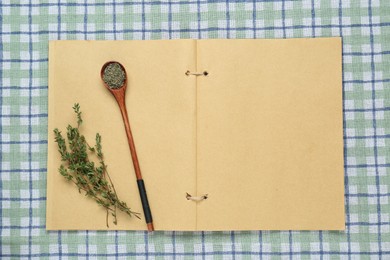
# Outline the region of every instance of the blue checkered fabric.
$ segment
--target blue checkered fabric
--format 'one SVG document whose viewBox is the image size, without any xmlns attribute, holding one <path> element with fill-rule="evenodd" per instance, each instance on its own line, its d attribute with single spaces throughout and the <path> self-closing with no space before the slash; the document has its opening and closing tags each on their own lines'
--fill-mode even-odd
<svg viewBox="0 0 390 260">
<path fill-rule="evenodd" d="M 102 1 L 47 0 L 43 1 L 23 0 L 19 1 L 1 0 L 0 7 L 0 214 L 0 259 L 34 258 L 41 259 L 84 258 L 92 259 L 101 258 L 160 258 L 239 259 L 243 258 L 286 259 L 390 259 L 389 185 L 390 179 L 390 0 L 291 0 L 229 1 L 181 0 L 141 1 L 110 0 Z M 198 38 L 268 38 L 324 37 L 343 36 L 343 80 L 346 232 L 315 231 L 309 232 L 288 231 L 218 232 L 156 232 L 152 234 L 146 232 L 116 231 L 105 232 L 79 231 L 46 232 L 45 227 L 46 189 L 48 57 L 48 40 L 97 40 Z"/>
</svg>

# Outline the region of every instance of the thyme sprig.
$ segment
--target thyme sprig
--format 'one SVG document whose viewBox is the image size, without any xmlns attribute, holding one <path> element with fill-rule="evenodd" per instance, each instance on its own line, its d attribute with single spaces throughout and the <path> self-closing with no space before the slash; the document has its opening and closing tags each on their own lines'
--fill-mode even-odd
<svg viewBox="0 0 390 260">
<path fill-rule="evenodd" d="M 140 214 L 131 210 L 126 203 L 119 199 L 113 183 L 107 171 L 107 166 L 104 161 L 101 142 L 101 136 L 97 132 L 95 140 L 96 143 L 93 147 L 88 144 L 84 136 L 80 132 L 80 127 L 83 122 L 81 115 L 80 107 L 77 102 L 73 107 L 77 117 L 77 127 L 68 125 L 66 129 L 67 131 L 66 136 L 68 140 L 66 141 L 62 134 L 58 129 L 54 129 L 55 141 L 57 143 L 62 163 L 59 169 L 59 173 L 67 180 L 73 182 L 78 188 L 79 192 L 83 191 L 87 197 L 94 199 L 98 204 L 106 209 L 106 224 L 109 228 L 108 221 L 109 214 L 113 215 L 113 223 L 117 225 L 117 209 L 121 210 L 131 217 L 140 218 Z M 97 163 L 89 159 L 89 155 L 93 155 L 97 158 Z"/>
</svg>

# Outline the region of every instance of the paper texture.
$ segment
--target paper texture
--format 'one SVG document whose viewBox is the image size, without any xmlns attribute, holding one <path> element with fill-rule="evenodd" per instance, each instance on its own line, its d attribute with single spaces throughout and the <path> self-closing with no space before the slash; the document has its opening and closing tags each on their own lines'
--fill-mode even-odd
<svg viewBox="0 0 390 260">
<path fill-rule="evenodd" d="M 198 112 L 197 157 L 198 166 L 197 177 L 198 193 L 209 193 L 209 201 L 197 205 L 197 227 L 201 230 L 213 230 L 290 229 L 298 230 L 333 229 L 344 229 L 343 142 L 342 129 L 341 39 L 331 39 L 270 40 L 256 41 L 240 40 L 198 41 L 198 70 L 208 69 L 209 77 L 198 78 Z"/>
<path fill-rule="evenodd" d="M 134 211 L 142 212 L 142 208 L 124 127 L 119 108 L 113 96 L 104 87 L 100 77 L 101 66 L 107 61 L 112 60 L 120 61 L 125 67 L 129 78 L 126 96 L 127 109 L 141 169 L 154 219 L 156 229 L 192 230 L 196 228 L 196 205 L 185 200 L 185 192 L 196 193 L 195 102 L 196 79 L 184 75 L 183 68 L 195 69 L 196 60 L 193 41 L 103 41 L 99 42 L 87 41 L 50 41 L 49 58 L 49 106 L 47 224 L 47 229 L 106 229 L 105 210 L 97 205 L 94 201 L 77 192 L 75 185 L 66 182 L 57 170 L 60 164 L 60 159 L 52 131 L 56 127 L 64 131 L 68 123 L 76 121 L 72 107 L 77 101 L 81 107 L 84 123 L 81 129 L 92 144 L 96 131 L 101 134 L 106 163 L 119 197 L 126 202 Z M 110 224 L 110 229 L 146 229 L 145 219 L 129 218 L 126 214 L 118 214 L 118 225 Z"/>
<path fill-rule="evenodd" d="M 123 123 L 115 100 L 103 86 L 99 75 L 102 64 L 110 60 L 117 60 L 125 66 L 129 80 L 126 98 L 130 121 L 153 216 L 156 230 L 344 230 L 344 212 L 341 38 L 324 38 L 318 39 L 261 40 L 81 41 L 50 41 L 49 66 L 49 107 L 47 225 L 48 230 L 75 229 L 106 230 L 105 213 L 93 200 L 84 197 L 56 171 L 61 164 L 51 130 L 57 127 L 64 131 L 67 123 L 75 121 L 71 106 L 76 102 L 80 103 L 84 119 L 82 130 L 92 143 L 96 132 L 103 136 L 103 148 L 110 173 L 119 195 L 136 211 L 142 211 Z M 146 230 L 144 219 L 140 220 L 119 213 L 117 226 L 110 224 L 110 229 Z M 210 194 L 208 199 L 198 203 L 185 199 L 186 192 L 196 195 Z M 208 77 L 185 76 L 187 70 L 196 72 L 209 71 Z"/>
</svg>

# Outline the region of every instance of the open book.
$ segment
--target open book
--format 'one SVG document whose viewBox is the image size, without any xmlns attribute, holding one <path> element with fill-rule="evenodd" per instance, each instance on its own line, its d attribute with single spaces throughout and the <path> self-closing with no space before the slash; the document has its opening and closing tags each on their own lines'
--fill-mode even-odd
<svg viewBox="0 0 390 260">
<path fill-rule="evenodd" d="M 96 132 L 101 134 L 105 161 L 118 194 L 134 211 L 143 212 L 121 115 L 115 99 L 103 85 L 100 76 L 101 67 L 105 62 L 113 60 L 120 62 L 126 68 L 128 79 L 126 99 L 130 122 L 156 230 L 341 230 L 345 228 L 344 215 L 342 86 L 341 38 L 321 38 L 315 39 L 260 40 L 167 40 L 145 41 L 51 41 L 49 53 L 49 97 L 47 214 L 46 227 L 50 230 L 106 230 L 106 212 L 91 199 L 77 192 L 77 188 L 58 173 L 60 158 L 52 132 L 56 127 L 64 131 L 68 123 L 76 122 L 72 107 L 75 102 L 80 103 L 84 122 L 81 130 L 92 143 Z M 109 229 L 128 230 L 146 230 L 145 221 L 118 214 L 118 225 L 111 224 Z M 198 202 L 186 199 L 186 193 L 196 196 L 208 195 L 208 199 Z"/>
</svg>

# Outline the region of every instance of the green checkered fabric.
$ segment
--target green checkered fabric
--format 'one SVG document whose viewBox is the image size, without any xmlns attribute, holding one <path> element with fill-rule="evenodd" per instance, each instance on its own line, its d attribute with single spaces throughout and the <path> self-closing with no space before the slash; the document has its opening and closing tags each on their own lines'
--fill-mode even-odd
<svg viewBox="0 0 390 260">
<path fill-rule="evenodd" d="M 200 0 L 122 1 L 110 0 L 104 1 L 46 0 L 42 1 L 24 0 L 18 1 L 2 0 L 0 4 L 0 179 L 0 206 L 1 224 L 0 259 L 37 258 L 92 258 L 200 258 L 233 259 L 237 258 L 308 259 L 390 259 L 390 190 L 390 0 L 312 0 L 210 1 Z M 269 38 L 324 37 L 343 36 L 343 65 L 346 231 L 342 232 L 313 231 L 309 232 L 274 231 L 232 232 L 156 232 L 152 234 L 145 232 L 95 232 L 89 231 L 49 232 L 45 231 L 48 82 L 48 41 L 61 39 L 96 40 L 199 38 Z"/>
</svg>

